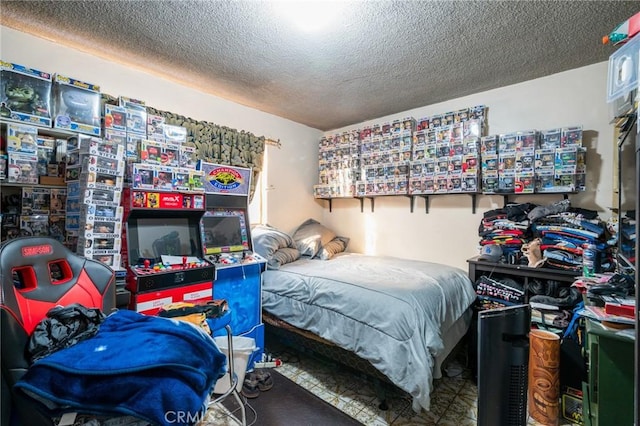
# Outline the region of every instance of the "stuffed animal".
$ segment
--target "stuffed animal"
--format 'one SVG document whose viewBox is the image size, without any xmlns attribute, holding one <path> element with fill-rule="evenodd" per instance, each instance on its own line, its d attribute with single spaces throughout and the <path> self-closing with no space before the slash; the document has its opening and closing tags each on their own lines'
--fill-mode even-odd
<svg viewBox="0 0 640 426">
<path fill-rule="evenodd" d="M 547 258 L 543 258 L 540 246 L 542 242 L 540 238 L 537 238 L 527 244 L 524 244 L 521 249 L 522 253 L 527 257 L 528 261 L 528 266 L 534 268 L 541 267 L 545 262 Z"/>
</svg>

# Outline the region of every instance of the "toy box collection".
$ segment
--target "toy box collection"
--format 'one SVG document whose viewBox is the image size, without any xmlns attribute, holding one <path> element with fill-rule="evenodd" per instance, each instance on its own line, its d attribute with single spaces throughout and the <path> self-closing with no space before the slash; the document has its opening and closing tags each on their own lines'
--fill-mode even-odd
<svg viewBox="0 0 640 426">
<path fill-rule="evenodd" d="M 314 186 L 314 197 L 319 198 L 352 197 L 383 195 L 457 193 L 565 193 L 585 190 L 586 166 L 586 148 L 582 146 L 582 125 L 548 130 L 525 130 L 499 135 L 485 135 L 486 106 L 480 105 L 416 120 L 411 117 L 322 137 L 319 144 L 319 184 Z"/>
<path fill-rule="evenodd" d="M 152 189 L 159 196 L 162 191 L 199 194 L 185 197 L 204 207 L 204 172 L 196 169 L 197 164 L 195 148 L 186 144 L 188 131 L 184 127 L 166 124 L 163 117 L 147 114 L 145 102 L 120 96 L 117 105 L 102 104 L 99 86 L 57 74 L 53 75 L 2 61 L 0 65 L 0 86 L 1 118 L 5 121 L 0 154 L 0 178 L 21 185 L 20 193 L 4 195 L 2 206 L 2 239 L 28 235 L 53 236 L 79 254 L 117 268 L 121 266 L 123 223 L 122 193 L 124 184 L 143 190 Z M 60 184 L 53 187 L 40 187 L 43 176 L 60 177 Z M 56 129 L 70 133 L 69 137 L 51 137 L 42 128 Z"/>
</svg>

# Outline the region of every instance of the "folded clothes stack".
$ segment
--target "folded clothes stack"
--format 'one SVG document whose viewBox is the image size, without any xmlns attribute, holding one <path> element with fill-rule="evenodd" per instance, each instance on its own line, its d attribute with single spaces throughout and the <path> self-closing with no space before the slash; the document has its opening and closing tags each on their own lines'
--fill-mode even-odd
<svg viewBox="0 0 640 426">
<path fill-rule="evenodd" d="M 485 213 L 481 222 L 478 233 L 481 238 L 479 244 L 481 248 L 481 260 L 519 264 L 531 264 L 531 259 L 525 258 L 529 243 L 539 238 L 540 248 L 544 262 L 537 262 L 536 267 L 541 266 L 579 272 L 582 271 L 584 249 L 587 244 L 594 253 L 595 272 L 608 272 L 614 267 L 610 251 L 611 244 L 607 243 L 606 226 L 599 218 L 596 211 L 572 207 L 568 199 L 545 206 L 538 206 L 532 203 L 510 204 L 501 209 L 492 210 Z M 496 259 L 497 250 L 488 250 L 484 247 L 497 244 L 500 248 L 500 258 Z"/>
<path fill-rule="evenodd" d="M 594 266 L 597 272 L 609 270 L 612 264 L 609 253 L 609 247 L 606 242 L 604 223 L 597 218 L 589 218 L 583 215 L 584 209 L 580 212 L 574 212 L 570 211 L 544 216 L 535 221 L 531 226 L 532 232 L 534 236 L 541 238 L 542 242 L 541 249 L 546 260 L 545 266 L 555 268 L 579 272 L 583 267 L 583 259 L 584 249 L 587 245 L 593 253 L 594 259 Z"/>
<path fill-rule="evenodd" d="M 495 261 L 501 261 L 509 263 L 518 263 L 522 246 L 526 243 L 528 234 L 529 222 L 525 215 L 519 214 L 515 214 L 509 206 L 505 208 L 492 210 L 485 213 L 480 225 L 478 233 L 481 238 L 479 245 L 484 246 L 496 245 L 500 246 L 500 251 L 501 255 L 500 259 L 495 260 L 488 258 L 486 260 Z"/>
</svg>

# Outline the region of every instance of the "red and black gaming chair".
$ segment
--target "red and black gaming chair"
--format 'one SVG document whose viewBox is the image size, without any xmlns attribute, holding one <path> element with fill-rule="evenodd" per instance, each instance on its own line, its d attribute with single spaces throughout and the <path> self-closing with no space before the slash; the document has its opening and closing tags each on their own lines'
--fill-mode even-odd
<svg viewBox="0 0 640 426">
<path fill-rule="evenodd" d="M 76 303 L 81 304 L 88 308 L 98 308 L 108 315 L 116 305 L 115 294 L 115 272 L 109 267 L 97 261 L 86 259 L 71 252 L 57 240 L 40 237 L 26 237 L 5 241 L 0 248 L 0 315 L 2 403 L 1 425 L 49 425 L 52 421 L 42 414 L 33 403 L 19 393 L 13 393 L 13 386 L 29 368 L 26 352 L 30 334 L 51 308 Z"/>
</svg>

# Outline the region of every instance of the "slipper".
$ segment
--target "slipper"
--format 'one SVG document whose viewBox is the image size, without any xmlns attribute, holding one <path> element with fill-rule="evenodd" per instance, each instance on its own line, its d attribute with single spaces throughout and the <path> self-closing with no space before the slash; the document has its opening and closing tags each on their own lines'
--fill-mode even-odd
<svg viewBox="0 0 640 426">
<path fill-rule="evenodd" d="M 249 374 L 258 382 L 258 389 L 261 391 L 266 391 L 270 390 L 273 386 L 273 380 L 271 376 L 270 372 L 263 370 L 257 370 Z"/>
<path fill-rule="evenodd" d="M 258 381 L 249 377 L 244 380 L 241 392 L 242 395 L 249 399 L 257 398 L 260 394 L 260 391 L 258 387 Z"/>
</svg>

